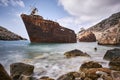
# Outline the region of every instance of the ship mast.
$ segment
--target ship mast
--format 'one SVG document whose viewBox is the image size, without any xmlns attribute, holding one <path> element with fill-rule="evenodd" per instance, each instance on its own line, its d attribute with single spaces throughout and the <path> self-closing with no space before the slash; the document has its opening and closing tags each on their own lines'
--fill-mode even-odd
<svg viewBox="0 0 120 80">
<path fill-rule="evenodd" d="M 31 14 L 29 15 L 35 15 L 38 11 L 38 10 L 35 6 L 32 10 Z"/>
</svg>

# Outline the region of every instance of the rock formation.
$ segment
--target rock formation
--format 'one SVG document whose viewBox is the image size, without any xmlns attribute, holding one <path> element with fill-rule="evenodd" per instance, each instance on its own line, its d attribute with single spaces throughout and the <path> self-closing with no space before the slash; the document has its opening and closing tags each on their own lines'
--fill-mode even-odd
<svg viewBox="0 0 120 80">
<path fill-rule="evenodd" d="M 98 41 L 98 44 L 109 45 L 115 45 L 120 44 L 120 24 L 118 24 L 114 27 L 112 27 L 107 30 L 103 32 L 101 37 Z"/>
<path fill-rule="evenodd" d="M 86 62 L 82 64 L 80 68 L 80 72 L 83 72 L 85 76 L 84 75 L 83 80 L 112 80 L 111 74 L 111 70 L 107 68 L 103 68 L 102 65 L 97 62 L 91 61 L 90 62 Z"/>
<path fill-rule="evenodd" d="M 98 63 L 93 61 L 88 61 L 90 62 L 86 62 L 81 65 L 80 70 L 81 71 L 82 71 L 92 68 L 102 68 L 102 65 Z"/>
<path fill-rule="evenodd" d="M 81 33 L 80 32 L 77 36 L 77 39 L 81 42 L 95 42 L 96 41 L 96 37 L 95 37 L 94 33 L 93 33 L 90 31 L 85 31 Z"/>
<path fill-rule="evenodd" d="M 97 24 L 87 29 L 87 31 L 90 31 L 94 33 L 96 37 L 96 39 L 97 39 L 99 44 L 106 45 L 110 45 L 108 44 L 113 45 L 120 44 L 120 12 L 116 13 L 112 15 L 108 18 L 103 20 Z"/>
<path fill-rule="evenodd" d="M 4 28 L 0 26 L 0 40 L 25 40 L 25 38 L 21 38 L 23 37 L 16 35 L 18 34 L 13 33 L 5 28 Z"/>
</svg>

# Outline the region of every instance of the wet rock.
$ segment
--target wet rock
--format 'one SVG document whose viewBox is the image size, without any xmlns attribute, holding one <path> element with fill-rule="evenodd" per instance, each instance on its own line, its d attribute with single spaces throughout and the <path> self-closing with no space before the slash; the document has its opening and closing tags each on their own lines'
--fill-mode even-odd
<svg viewBox="0 0 120 80">
<path fill-rule="evenodd" d="M 17 80 L 39 80 L 37 79 L 36 78 L 31 76 L 21 75 L 19 79 Z"/>
<path fill-rule="evenodd" d="M 102 76 L 103 80 L 115 80 L 111 77 L 113 76 L 104 75 Z"/>
<path fill-rule="evenodd" d="M 58 78 L 57 80 L 74 80 L 79 79 L 77 80 L 81 79 L 81 74 L 77 72 L 70 72 L 68 73 L 63 75 Z"/>
<path fill-rule="evenodd" d="M 86 62 L 81 65 L 80 70 L 81 71 L 82 71 L 93 68 L 102 68 L 102 65 L 98 63 L 93 61 L 88 61 L 90 62 Z"/>
<path fill-rule="evenodd" d="M 95 42 L 96 41 L 96 37 L 95 37 L 94 33 L 93 33 L 90 31 L 84 31 L 86 32 L 79 33 L 78 36 L 78 40 L 81 42 Z"/>
<path fill-rule="evenodd" d="M 113 58 L 109 63 L 110 69 L 120 71 L 120 57 L 115 57 L 117 58 Z"/>
<path fill-rule="evenodd" d="M 39 79 L 40 80 L 55 80 L 53 79 L 48 77 L 48 76 L 44 76 Z"/>
<path fill-rule="evenodd" d="M 103 78 L 104 75 L 104 78 L 108 78 L 106 77 L 111 76 L 110 73 L 111 75 L 111 70 L 107 68 L 90 68 L 92 69 L 88 69 L 84 71 L 85 75 L 85 77 L 87 77 L 93 80 L 97 80 L 99 78 Z"/>
<path fill-rule="evenodd" d="M 0 62 L 0 80 L 12 80 L 4 68 Z"/>
<path fill-rule="evenodd" d="M 29 76 L 33 74 L 34 66 L 32 65 L 21 63 L 14 63 L 10 65 L 10 71 L 12 79 L 15 80 L 19 79 L 21 75 L 24 75 Z"/>
<path fill-rule="evenodd" d="M 113 64 L 112 62 L 110 63 L 110 69 L 113 70 L 120 71 L 120 66 L 116 66 L 112 65 L 111 64 Z M 120 64 L 120 62 L 118 63 L 117 62 L 115 63 L 114 64 Z"/>
<path fill-rule="evenodd" d="M 120 80 L 120 71 L 114 71 L 111 73 L 113 80 Z"/>
<path fill-rule="evenodd" d="M 77 49 L 70 51 L 64 53 L 64 55 L 68 58 L 80 56 L 83 56 L 90 57 L 88 54 L 81 51 Z"/>
<path fill-rule="evenodd" d="M 117 57 L 120 57 L 120 49 L 116 48 L 114 49 L 108 50 L 104 56 L 104 59 L 109 60 L 111 60 Z"/>
</svg>

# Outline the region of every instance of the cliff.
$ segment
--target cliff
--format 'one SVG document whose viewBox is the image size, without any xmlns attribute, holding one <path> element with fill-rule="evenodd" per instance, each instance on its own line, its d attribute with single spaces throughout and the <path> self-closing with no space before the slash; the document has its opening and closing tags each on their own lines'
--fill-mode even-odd
<svg viewBox="0 0 120 80">
<path fill-rule="evenodd" d="M 0 26 L 0 40 L 25 40 L 25 38 L 23 38 L 20 36 L 8 30 L 7 29 Z"/>
<path fill-rule="evenodd" d="M 82 31 L 84 32 L 80 32 L 77 36 L 78 41 L 79 39 L 79 42 L 96 42 L 96 38 L 94 34 L 90 31 Z"/>
<path fill-rule="evenodd" d="M 103 20 L 97 24 L 89 28 L 88 29 L 88 30 L 93 31 L 99 32 L 97 31 L 102 32 L 103 32 L 108 29 L 115 26 L 116 25 L 120 23 L 119 19 L 120 21 L 120 12 L 113 14 L 108 18 Z"/>
<path fill-rule="evenodd" d="M 44 19 L 42 16 L 36 15 L 31 15 L 21 14 L 21 16 L 25 25 L 26 28 L 31 42 L 47 43 L 75 43 L 76 41 L 76 35 L 74 31 L 70 29 L 60 26 L 59 23 L 49 20 Z"/>
<path fill-rule="evenodd" d="M 119 44 L 120 42 L 120 12 L 113 14 L 108 18 L 103 20 L 97 24 L 87 29 L 87 31 L 90 31 L 94 33 L 96 37 L 96 39 L 97 39 L 99 44 Z"/>
</svg>

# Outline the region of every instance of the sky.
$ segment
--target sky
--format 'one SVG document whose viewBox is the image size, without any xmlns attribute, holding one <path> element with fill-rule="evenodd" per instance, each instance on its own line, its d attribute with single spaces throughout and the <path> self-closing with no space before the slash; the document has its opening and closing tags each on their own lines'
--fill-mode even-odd
<svg viewBox="0 0 120 80">
<path fill-rule="evenodd" d="M 82 27 L 86 29 L 94 25 L 104 19 L 110 16 L 111 14 L 116 13 L 120 11 L 120 0 L 0 0 L 0 26 L 2 26 L 15 33 L 25 38 L 29 39 L 26 29 L 22 20 L 20 16 L 22 13 L 29 14 L 30 14 L 33 7 L 39 8 L 38 9 L 38 14 L 44 17 L 44 19 L 47 19 L 52 20 L 57 22 L 61 25 L 65 27 L 69 28 L 73 30 L 77 33 Z"/>
</svg>

